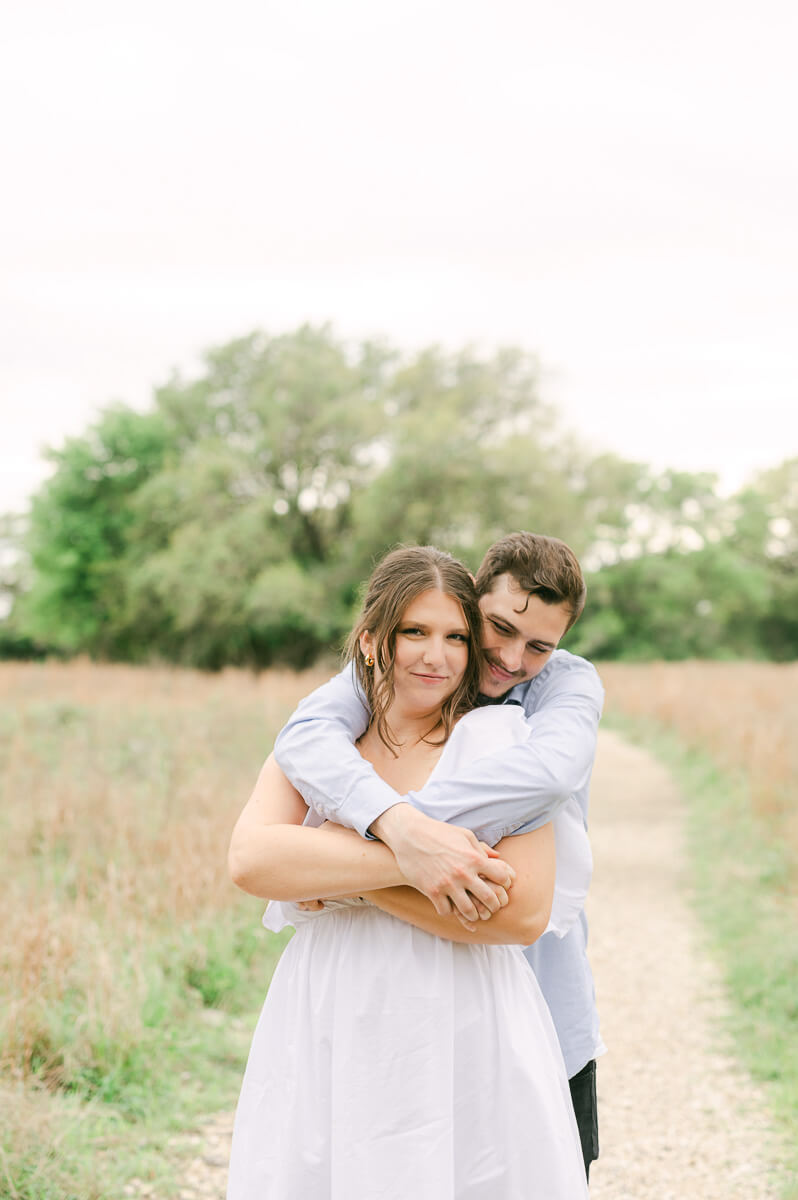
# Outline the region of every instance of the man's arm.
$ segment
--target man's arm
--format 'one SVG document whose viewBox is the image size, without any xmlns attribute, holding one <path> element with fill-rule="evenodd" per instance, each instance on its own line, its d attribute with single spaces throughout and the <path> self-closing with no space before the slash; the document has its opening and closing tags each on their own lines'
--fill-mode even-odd
<svg viewBox="0 0 798 1200">
<path fill-rule="evenodd" d="M 370 826 L 387 809 L 405 799 L 382 779 L 357 750 L 354 744 L 367 728 L 370 712 L 351 665 L 304 699 L 277 738 L 274 748 L 275 759 L 287 778 L 308 803 L 327 819 L 356 830 L 365 837 Z"/>
<path fill-rule="evenodd" d="M 584 660 L 570 655 L 562 669 L 545 682 L 537 696 L 533 679 L 528 692 L 535 707 L 527 716 L 530 738 L 493 755 L 487 755 L 471 763 L 465 773 L 431 781 L 421 793 L 410 793 L 410 799 L 422 810 L 447 821 L 466 820 L 484 841 L 494 844 L 507 833 L 523 828 L 524 833 L 550 821 L 565 800 L 588 783 L 595 754 L 598 727 L 603 701 L 603 689 L 594 667 Z"/>
</svg>

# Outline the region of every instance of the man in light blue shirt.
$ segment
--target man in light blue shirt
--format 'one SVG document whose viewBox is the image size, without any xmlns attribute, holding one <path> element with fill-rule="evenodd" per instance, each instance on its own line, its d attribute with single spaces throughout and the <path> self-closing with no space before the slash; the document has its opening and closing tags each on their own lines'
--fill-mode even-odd
<svg viewBox="0 0 798 1200">
<path fill-rule="evenodd" d="M 350 667 L 303 700 L 275 744 L 275 759 L 295 788 L 326 818 L 381 840 L 391 848 L 406 880 L 427 896 L 440 914 L 457 912 L 464 921 L 486 918 L 499 906 L 491 882 L 497 867 L 470 830 L 457 825 L 459 812 L 483 810 L 480 826 L 490 830 L 491 806 L 501 798 L 502 832 L 507 832 L 507 812 L 511 812 L 513 828 L 529 830 L 546 823 L 569 797 L 577 801 L 587 825 L 589 784 L 604 693 L 594 666 L 556 646 L 584 609 L 585 585 L 576 557 L 561 540 L 518 532 L 502 539 L 488 551 L 475 579 L 482 613 L 485 663 L 480 684 L 482 702 L 521 704 L 534 734 L 528 741 L 473 765 L 468 776 L 430 781 L 438 810 L 447 813 L 447 821 L 431 819 L 412 805 L 412 797 L 399 796 L 358 753 L 354 743 L 366 728 L 370 713 Z M 563 938 L 549 932 L 525 951 L 552 1014 L 568 1072 L 587 1173 L 598 1152 L 594 1059 L 605 1051 L 599 1032 L 592 976 L 586 955 L 587 925 L 584 912 Z"/>
</svg>

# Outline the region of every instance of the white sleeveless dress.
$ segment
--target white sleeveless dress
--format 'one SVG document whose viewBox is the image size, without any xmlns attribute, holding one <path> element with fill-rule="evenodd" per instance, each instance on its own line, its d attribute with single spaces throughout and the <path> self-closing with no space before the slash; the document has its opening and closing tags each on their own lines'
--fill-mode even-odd
<svg viewBox="0 0 798 1200">
<path fill-rule="evenodd" d="M 305 913 L 288 903 L 270 903 L 263 922 L 274 931 L 292 924 L 297 930 L 276 968 L 254 1037 L 236 1113 L 227 1200 L 584 1200 L 589 1194 L 564 1065 L 550 1015 L 521 947 L 457 944 L 419 930 L 362 901 L 329 902 L 319 913 Z M 466 715 L 455 728 L 432 774 L 460 772 L 469 762 L 530 736 L 520 708 L 497 705 Z M 558 865 L 551 927 L 562 936 L 582 907 L 592 865 L 581 817 L 568 810 L 555 819 Z"/>
</svg>

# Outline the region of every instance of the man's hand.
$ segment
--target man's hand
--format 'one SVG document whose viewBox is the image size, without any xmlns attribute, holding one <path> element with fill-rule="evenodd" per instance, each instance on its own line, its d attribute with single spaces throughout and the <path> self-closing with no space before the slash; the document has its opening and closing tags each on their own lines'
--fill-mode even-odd
<svg viewBox="0 0 798 1200">
<path fill-rule="evenodd" d="M 386 810 L 370 827 L 370 831 L 391 849 L 407 882 L 428 897 L 439 915 L 444 916 L 454 912 L 464 924 L 487 918 L 509 902 L 507 891 L 511 886 L 516 872 L 469 830 L 430 818 L 407 803 L 402 802 Z"/>
</svg>

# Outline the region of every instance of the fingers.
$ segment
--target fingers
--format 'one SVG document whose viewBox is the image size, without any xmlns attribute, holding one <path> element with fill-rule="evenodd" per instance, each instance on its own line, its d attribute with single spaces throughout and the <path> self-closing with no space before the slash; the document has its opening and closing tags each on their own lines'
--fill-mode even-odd
<svg viewBox="0 0 798 1200">
<path fill-rule="evenodd" d="M 494 913 L 498 911 L 509 903 L 509 895 L 507 890 L 503 887 L 499 885 L 492 885 L 496 901 L 496 907 L 489 908 L 489 912 Z"/>
<path fill-rule="evenodd" d="M 480 869 L 480 875 L 489 882 L 506 888 L 510 888 L 516 876 L 515 869 L 499 857 L 491 857 Z"/>
<path fill-rule="evenodd" d="M 480 916 L 471 893 L 463 888 L 453 888 L 448 897 L 450 904 L 449 912 L 453 912 L 466 922 L 479 922 Z"/>
<path fill-rule="evenodd" d="M 428 897 L 433 905 L 438 916 L 447 916 L 452 914 L 452 912 L 458 910 L 453 906 L 448 894 L 434 890 L 430 890 Z"/>
<path fill-rule="evenodd" d="M 498 901 L 498 907 L 493 909 L 484 904 L 470 893 L 481 920 L 486 920 L 490 918 L 493 913 L 498 911 L 509 902 L 509 897 L 507 893 L 504 889 L 497 889 L 496 894 Z"/>
<path fill-rule="evenodd" d="M 449 913 L 453 911 L 469 922 L 487 919 L 506 905 L 509 901 L 508 893 L 503 887 L 489 883 L 478 877 L 469 888 L 453 888 L 447 898 L 450 902 Z"/>
<path fill-rule="evenodd" d="M 469 924 L 476 928 L 475 921 L 487 919 L 509 903 L 508 891 L 511 887 L 516 874 L 513 868 L 495 854 L 491 857 L 485 857 L 481 863 L 461 872 L 462 878 L 456 882 L 450 879 L 448 887 L 444 886 L 437 895 L 430 897 L 439 915 L 446 915 L 454 912 L 467 928 Z M 480 850 L 485 851 L 491 849 L 483 843 L 478 843 Z"/>
<path fill-rule="evenodd" d="M 480 876 L 473 881 L 469 883 L 466 890 L 472 900 L 478 902 L 488 910 L 489 915 L 497 912 L 508 903 L 509 899 L 506 887 L 501 883 L 495 883 Z"/>
<path fill-rule="evenodd" d="M 477 911 L 480 920 L 486 920 L 492 915 L 491 910 L 487 908 L 484 904 L 470 893 L 469 893 Z"/>
</svg>

